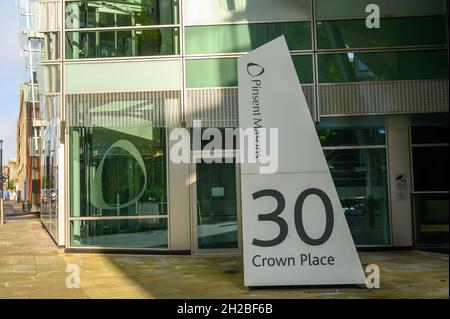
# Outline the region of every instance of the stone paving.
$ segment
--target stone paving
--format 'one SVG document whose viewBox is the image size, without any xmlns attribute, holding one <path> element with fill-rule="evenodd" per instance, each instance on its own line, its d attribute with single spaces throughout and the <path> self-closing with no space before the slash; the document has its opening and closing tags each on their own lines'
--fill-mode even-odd
<svg viewBox="0 0 450 319">
<path fill-rule="evenodd" d="M 381 286 L 378 290 L 354 287 L 298 287 L 270 289 L 248 289 L 243 286 L 242 258 L 240 256 L 214 257 L 84 254 L 65 253 L 56 247 L 38 219 L 14 219 L 9 221 L 0 228 L 0 298 L 271 298 L 449 298 L 448 269 L 448 255 L 416 251 L 380 252 L 364 252 L 359 254 L 364 265 L 375 263 L 381 267 Z M 66 267 L 70 264 L 78 265 L 80 270 L 80 288 L 66 289 Z"/>
</svg>

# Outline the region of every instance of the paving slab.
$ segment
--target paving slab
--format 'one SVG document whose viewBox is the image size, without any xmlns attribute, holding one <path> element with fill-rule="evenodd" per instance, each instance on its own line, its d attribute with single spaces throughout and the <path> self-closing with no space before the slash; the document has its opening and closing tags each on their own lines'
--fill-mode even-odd
<svg viewBox="0 0 450 319">
<path fill-rule="evenodd" d="M 249 289 L 243 286 L 242 256 L 167 256 L 67 253 L 57 248 L 38 219 L 26 218 L 17 218 L 0 227 L 0 298 L 102 298 L 261 298 L 265 299 L 292 298 L 414 298 L 449 298 L 448 270 L 449 262 L 448 255 L 421 251 L 359 252 L 363 265 L 376 264 L 381 268 L 381 287 L 377 289 L 369 289 L 358 287 L 294 287 L 267 289 Z M 65 271 L 68 265 L 79 266 L 80 288 L 67 288 L 66 281 L 70 273 Z"/>
</svg>

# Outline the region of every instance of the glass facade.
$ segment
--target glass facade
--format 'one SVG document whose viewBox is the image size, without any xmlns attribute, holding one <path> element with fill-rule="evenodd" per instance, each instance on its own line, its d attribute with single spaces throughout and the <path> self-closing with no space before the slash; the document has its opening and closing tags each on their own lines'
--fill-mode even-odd
<svg viewBox="0 0 450 319">
<path fill-rule="evenodd" d="M 412 17 L 384 18 L 380 19 L 381 28 L 374 28 L 370 29 L 365 26 L 366 19 L 338 20 L 326 20 L 317 22 L 317 43 L 318 49 L 344 49 L 380 47 L 407 46 L 444 45 L 447 43 L 445 28 L 445 16 L 426 16 L 422 17 Z"/>
<path fill-rule="evenodd" d="M 320 83 L 364 82 L 371 81 L 388 81 L 409 80 L 432 79 L 444 79 L 448 78 L 448 59 L 447 51 L 443 50 L 429 50 L 425 51 L 368 52 L 354 52 L 331 54 L 323 54 L 318 56 L 318 75 Z"/>
<path fill-rule="evenodd" d="M 134 233 L 133 246 L 146 247 L 158 247 L 167 243 L 167 189 L 166 166 L 166 141 L 164 128 L 134 127 L 130 128 L 112 127 L 79 128 L 75 127 L 70 131 L 71 143 L 71 160 L 72 164 L 71 177 L 72 184 L 71 199 L 71 217 L 95 217 L 102 218 L 94 222 L 81 220 L 72 222 L 72 245 L 97 245 L 102 243 L 108 246 L 114 246 L 115 238 L 122 234 Z M 163 242 L 160 237 L 166 234 Z M 114 220 L 107 219 L 114 216 Z M 138 238 L 143 239 L 140 244 Z"/>
<path fill-rule="evenodd" d="M 194 59 L 186 60 L 186 84 L 188 88 L 217 87 L 235 87 L 238 85 L 237 70 L 237 58 L 216 58 L 214 59 Z M 313 82 L 312 61 L 312 55 L 292 55 L 292 59 L 295 67 L 298 72 L 299 78 L 302 84 L 309 84 Z"/>
<path fill-rule="evenodd" d="M 205 54 L 245 52 L 250 51 L 282 35 L 285 36 L 290 50 L 302 50 L 311 49 L 311 33 L 310 22 L 301 22 L 265 23 L 224 25 L 212 26 L 204 26 L 186 27 L 185 31 L 186 43 L 186 54 Z"/>
<path fill-rule="evenodd" d="M 196 168 L 197 174 L 197 225 L 198 249 L 223 249 L 225 248 L 238 249 L 238 219 L 237 204 L 236 181 L 236 169 L 235 164 L 231 163 L 227 164 L 223 163 L 199 163 Z"/>
<path fill-rule="evenodd" d="M 115 1 L 87 1 L 65 2 L 66 19 L 65 23 L 68 30 L 65 36 L 66 46 L 65 55 L 66 59 L 105 58 L 112 57 L 153 56 L 179 55 L 178 5 L 178 1 L 166 0 L 146 0 L 142 1 L 126 0 Z"/>
<path fill-rule="evenodd" d="M 411 126 L 411 144 L 413 175 L 413 206 L 415 221 L 415 242 L 417 246 L 448 247 L 449 233 L 449 204 L 448 197 L 449 191 L 448 176 L 449 172 L 448 165 L 449 158 L 448 143 L 448 126 Z"/>
<path fill-rule="evenodd" d="M 385 130 L 383 126 L 376 128 L 319 128 L 318 132 L 333 180 L 336 188 L 348 223 L 354 240 L 357 245 L 390 245 L 389 203 L 388 194 L 387 161 L 385 143 Z"/>
<path fill-rule="evenodd" d="M 60 59 L 60 43 L 59 32 L 50 32 L 45 34 L 44 41 L 44 59 L 47 60 L 56 60 Z"/>
<path fill-rule="evenodd" d="M 86 0 L 84 1 L 65 2 L 66 21 L 66 29 L 89 28 L 105 28 L 135 26 L 164 25 L 177 24 L 178 19 L 177 0 L 125 0 L 95 1 Z"/>
<path fill-rule="evenodd" d="M 40 110 L 42 119 L 44 119 L 47 125 L 43 128 L 42 137 L 43 142 L 41 145 L 41 158 L 40 162 L 41 166 L 40 170 L 41 174 L 40 188 L 41 190 L 40 198 L 41 220 L 53 238 L 56 240 L 58 236 L 58 198 L 59 194 L 58 172 L 59 168 L 58 161 L 58 129 L 59 107 L 59 96 L 55 95 L 49 95 L 44 97 Z"/>
<path fill-rule="evenodd" d="M 75 32 L 70 32 L 66 33 L 66 59 L 100 58 L 115 57 L 123 57 L 144 56 L 175 55 L 179 54 L 179 28 L 161 28 L 158 29 L 111 30 L 103 31 Z"/>
<path fill-rule="evenodd" d="M 71 245 L 76 246 L 118 247 L 135 248 L 167 249 L 168 245 L 167 218 L 154 218 L 152 219 L 147 219 L 109 220 L 75 220 L 70 222 L 71 236 Z"/>
<path fill-rule="evenodd" d="M 210 125 L 238 126 L 237 97 L 237 57 L 281 35 L 284 35 L 312 113 L 332 176 L 356 245 L 394 245 L 390 223 L 388 145 L 386 123 L 360 126 L 339 116 L 344 108 L 350 107 L 352 116 L 448 112 L 442 93 L 448 78 L 448 50 L 445 6 L 436 5 L 439 1 L 420 6 L 400 0 L 393 2 L 380 0 L 383 4 L 380 29 L 368 29 L 365 25 L 365 0 L 300 0 L 264 1 L 264 5 L 249 1 L 213 1 L 200 11 L 197 0 L 110 0 L 106 1 L 62 1 L 65 30 L 48 29 L 45 33 L 45 63 L 43 70 L 46 93 L 59 93 L 64 86 L 66 103 L 65 116 L 71 118 L 65 143 L 70 153 L 67 170 L 70 199 L 67 244 L 73 247 L 87 247 L 171 249 L 171 228 L 178 220 L 170 214 L 176 210 L 170 204 L 179 188 L 186 187 L 190 202 L 183 214 L 192 216 L 192 225 L 185 226 L 198 236 L 191 239 L 199 250 L 238 249 L 239 219 L 238 186 L 235 164 L 192 164 L 185 176 L 171 176 L 171 164 L 167 157 L 169 125 L 155 118 L 166 118 L 167 101 L 163 92 L 170 90 L 185 94 L 176 107 L 180 113 L 174 122 L 176 126 L 190 127 L 197 116 Z M 421 244 L 442 242 L 448 235 L 448 208 L 443 201 L 449 183 L 438 178 L 448 171 L 443 161 L 429 168 L 429 158 L 448 159 L 447 140 L 432 139 L 445 134 L 438 128 L 413 127 L 411 152 L 415 243 Z M 42 182 L 50 198 L 57 183 L 51 179 L 54 160 L 50 152 L 44 164 Z M 324 111 L 329 100 L 335 103 L 336 126 L 327 124 L 330 114 Z M 155 94 L 153 102 L 136 99 L 136 95 Z M 85 109 L 82 101 L 91 93 L 95 95 Z M 139 116 L 154 115 L 150 121 L 135 121 Z M 368 107 L 369 111 L 360 111 L 352 103 Z M 197 182 L 192 185 L 183 184 L 192 177 Z M 64 78 L 60 79 L 62 58 L 64 65 Z M 107 103 L 102 100 L 105 95 L 111 96 Z"/>
</svg>

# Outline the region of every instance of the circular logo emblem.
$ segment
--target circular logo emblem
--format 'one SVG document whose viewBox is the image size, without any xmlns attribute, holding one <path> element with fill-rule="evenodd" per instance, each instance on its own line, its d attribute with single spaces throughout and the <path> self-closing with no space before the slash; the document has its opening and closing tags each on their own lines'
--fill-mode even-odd
<svg viewBox="0 0 450 319">
<path fill-rule="evenodd" d="M 248 63 L 247 66 L 247 71 L 250 76 L 255 77 L 259 76 L 263 74 L 265 70 L 261 65 L 254 63 Z"/>
</svg>

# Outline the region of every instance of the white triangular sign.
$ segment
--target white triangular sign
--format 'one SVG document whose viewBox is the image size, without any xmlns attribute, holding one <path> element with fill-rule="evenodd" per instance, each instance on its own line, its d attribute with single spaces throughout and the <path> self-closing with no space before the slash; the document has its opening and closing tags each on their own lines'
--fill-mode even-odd
<svg viewBox="0 0 450 319">
<path fill-rule="evenodd" d="M 285 40 L 283 35 L 238 59 L 239 91 L 239 113 L 240 127 L 244 129 L 251 128 L 257 136 L 264 128 L 278 128 L 277 170 L 272 174 L 261 174 L 259 170 L 269 164 L 241 163 L 241 184 L 244 264 L 245 286 L 316 285 L 365 284 L 365 277 L 321 146 Z M 247 145 L 241 142 L 241 154 L 247 151 Z M 260 143 L 259 139 L 252 138 L 253 143 Z M 270 150 L 275 145 L 271 141 Z"/>
</svg>

